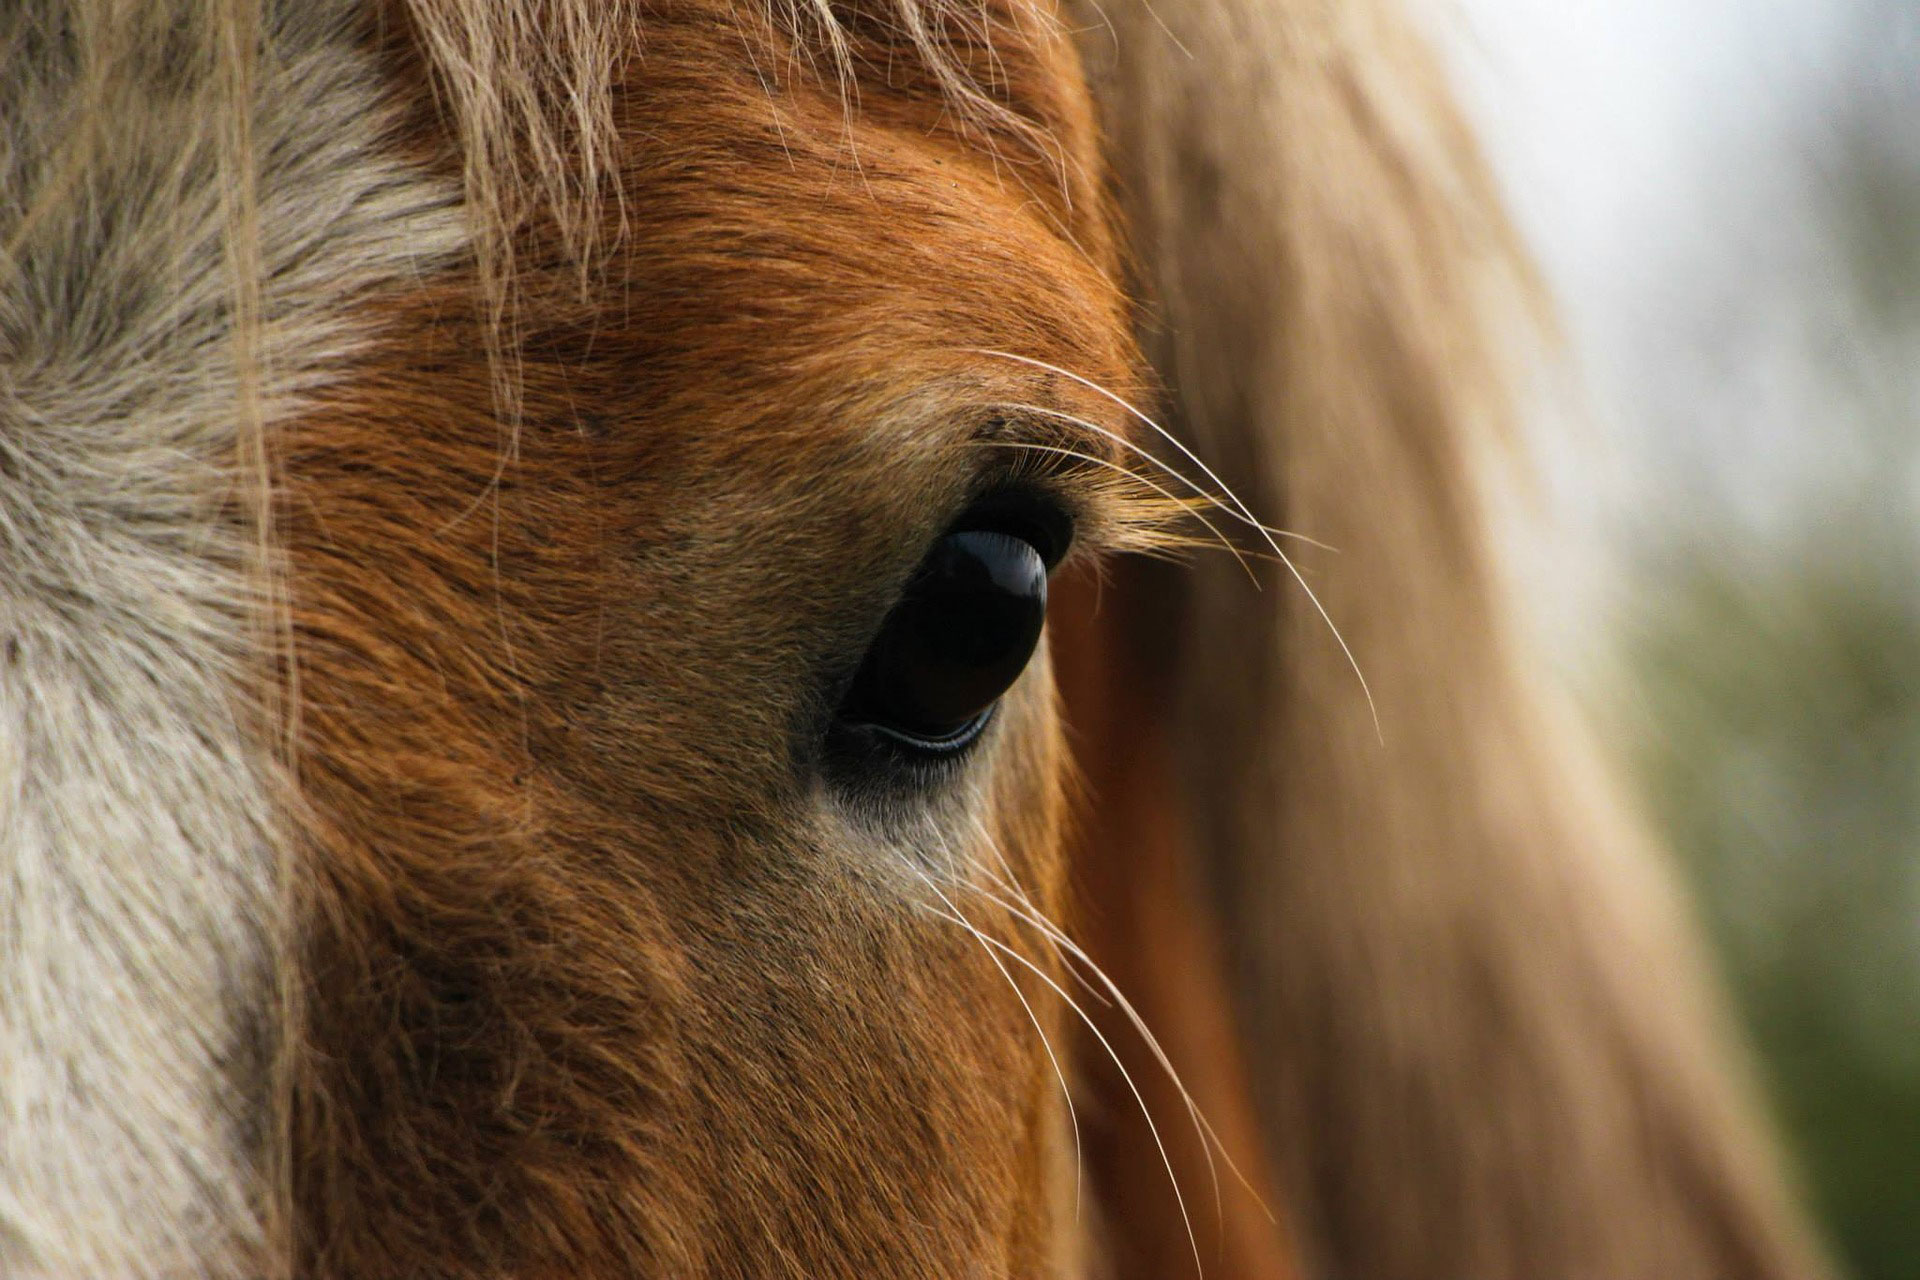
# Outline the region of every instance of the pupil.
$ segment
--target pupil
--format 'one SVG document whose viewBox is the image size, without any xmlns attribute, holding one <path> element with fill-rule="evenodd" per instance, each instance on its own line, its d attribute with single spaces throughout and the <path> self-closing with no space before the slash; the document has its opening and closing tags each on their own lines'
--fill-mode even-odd
<svg viewBox="0 0 1920 1280">
<path fill-rule="evenodd" d="M 937 741 L 963 732 L 1006 691 L 1023 670 L 1037 642 L 1045 617 L 1046 567 L 1036 549 L 1019 538 L 986 530 L 950 534 L 939 542 L 882 629 L 856 681 L 847 712 L 850 717 L 923 740 Z"/>
</svg>

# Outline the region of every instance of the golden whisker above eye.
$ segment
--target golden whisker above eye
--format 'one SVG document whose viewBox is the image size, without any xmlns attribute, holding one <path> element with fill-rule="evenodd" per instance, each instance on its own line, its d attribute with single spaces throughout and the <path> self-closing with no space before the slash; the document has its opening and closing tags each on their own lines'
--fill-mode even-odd
<svg viewBox="0 0 1920 1280">
<path fill-rule="evenodd" d="M 1246 505 L 1204 461 L 1173 434 L 1130 401 L 1091 379 L 1049 362 L 1030 357 L 993 349 L 971 348 L 966 353 L 1010 361 L 1062 377 L 1108 400 L 1142 423 L 1200 469 L 1203 474 L 1240 509 L 1241 514 L 1256 527 L 1260 524 Z"/>
<path fill-rule="evenodd" d="M 1377 739 L 1384 744 L 1384 734 L 1372 690 L 1360 665 L 1345 638 L 1314 590 L 1270 530 L 1197 454 L 1173 434 L 1130 401 L 1089 378 L 1052 363 L 1035 358 L 987 348 L 967 348 L 966 353 L 1004 360 L 1060 376 L 1110 401 L 1143 424 L 1198 467 L 1236 507 L 1244 521 L 1260 533 L 1279 562 L 1298 585 L 1333 636 L 1360 685 Z M 1072 419 L 1084 427 L 1094 425 L 1079 419 Z M 1095 430 L 1109 437 L 1113 434 L 1095 426 Z"/>
<path fill-rule="evenodd" d="M 1337 549 L 1307 535 L 1270 526 L 1254 518 L 1230 491 L 1226 496 L 1232 499 L 1232 505 L 1137 443 L 1088 419 L 1053 408 L 1029 403 L 1007 402 L 998 406 L 1007 410 L 1040 415 L 1089 431 L 1140 457 L 1189 489 L 1199 498 L 1227 517 L 1270 536 L 1292 539 L 1332 552 Z"/>
<path fill-rule="evenodd" d="M 974 442 L 979 447 L 1009 449 L 1071 460 L 1112 473 L 1153 493 L 1150 498 L 1120 486 L 1103 486 L 1102 497 L 1108 502 L 1110 530 L 1106 540 L 1110 549 L 1165 559 L 1179 559 L 1176 553 L 1188 550 L 1224 550 L 1237 560 L 1257 590 L 1261 584 L 1250 562 L 1281 563 L 1281 558 L 1268 551 L 1244 547 L 1234 542 L 1206 513 L 1210 510 L 1220 513 L 1217 499 L 1203 491 L 1196 497 L 1178 495 L 1146 475 L 1108 459 L 1063 446 L 1017 440 L 986 440 Z M 1266 526 L 1264 530 L 1270 536 L 1291 538 L 1337 555 L 1338 549 L 1308 536 Z M 1210 539 L 1195 538 L 1175 531 L 1179 522 L 1191 519 L 1209 531 Z M 1225 514 L 1244 523 L 1244 518 L 1227 508 Z M 1192 484 L 1177 472 L 1168 472 L 1177 479 Z"/>
<path fill-rule="evenodd" d="M 1257 588 L 1259 581 L 1246 561 L 1246 553 L 1225 536 L 1203 513 L 1198 499 L 1183 498 L 1148 478 L 1113 461 L 1068 448 L 1029 441 L 978 441 L 980 447 L 1014 449 L 1082 462 L 1114 473 L 1154 492 L 1159 500 L 1144 499 L 1123 489 L 1114 490 L 1113 501 L 1121 534 L 1109 539 L 1121 550 L 1153 552 L 1178 547 L 1212 545 L 1188 540 L 1170 529 L 1179 519 L 1192 518 L 1207 528 L 1221 548 L 1240 561 Z"/>
</svg>

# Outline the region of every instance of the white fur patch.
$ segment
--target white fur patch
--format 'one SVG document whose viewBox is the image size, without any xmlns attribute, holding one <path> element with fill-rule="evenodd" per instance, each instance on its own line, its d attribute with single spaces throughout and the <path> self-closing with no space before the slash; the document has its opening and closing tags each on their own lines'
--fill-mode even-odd
<svg viewBox="0 0 1920 1280">
<path fill-rule="evenodd" d="M 244 712 L 263 669 L 238 504 L 237 383 L 213 96 L 190 68 L 211 6 L 176 0 L 135 5 L 26 0 L 0 19 L 0 1276 L 120 1277 L 261 1274 L 275 1126 L 269 1114 L 283 838 L 272 767 Z M 456 190 L 403 164 L 387 138 L 393 119 L 346 2 L 288 0 L 270 7 L 251 130 L 258 159 L 265 414 L 269 424 L 298 410 L 303 393 L 333 377 L 368 335 L 355 310 L 368 293 L 442 267 L 468 250 Z M 144 8 L 145 45 L 105 28 Z"/>
</svg>

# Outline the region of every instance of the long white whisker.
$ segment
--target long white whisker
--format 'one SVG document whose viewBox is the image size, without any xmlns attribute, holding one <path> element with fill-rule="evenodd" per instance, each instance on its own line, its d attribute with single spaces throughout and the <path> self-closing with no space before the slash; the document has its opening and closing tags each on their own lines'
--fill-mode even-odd
<svg viewBox="0 0 1920 1280">
<path fill-rule="evenodd" d="M 1115 1065 L 1136 1101 L 1147 1123 L 1172 1186 L 1189 1240 L 1197 1275 L 1204 1276 L 1204 1267 L 1186 1203 L 1170 1157 L 1144 1098 L 1114 1047 L 1087 1013 L 1062 986 L 1036 964 L 1013 948 L 975 930 L 976 935 L 985 943 L 1032 971 L 1069 1006 L 1094 1035 Z M 970 927 L 965 920 L 946 916 L 963 927 Z M 945 916 L 942 912 L 932 911 L 935 916 Z"/>
<path fill-rule="evenodd" d="M 1024 441 L 984 441 L 984 447 L 1010 448 L 1044 453 L 1076 459 L 1106 468 L 1148 488 L 1184 510 L 1211 533 L 1224 549 L 1238 561 L 1258 588 L 1258 578 L 1247 561 L 1246 554 L 1222 533 L 1211 521 L 1190 507 L 1191 500 L 1183 498 L 1144 476 L 1109 460 L 1063 447 Z"/>
<path fill-rule="evenodd" d="M 1007 878 L 1003 879 L 987 867 L 980 868 L 1026 906 L 1024 910 L 977 886 L 975 890 L 1036 928 L 1083 966 L 1111 993 L 1111 1001 L 1096 991 L 1103 1004 L 1117 1003 L 1179 1093 L 1200 1138 L 1215 1196 L 1217 1214 L 1224 1214 L 1213 1156 L 1215 1147 L 1237 1181 L 1252 1196 L 1272 1223 L 1279 1219 L 1242 1170 L 1184 1084 L 1180 1074 L 1142 1016 L 1127 999 L 1104 969 L 1061 928 L 1040 914 L 1014 876 L 1007 858 L 990 832 L 976 822 L 975 831 L 979 840 L 992 850 Z M 1091 982 L 1076 968 L 1068 967 L 1078 982 L 1092 990 Z"/>
<path fill-rule="evenodd" d="M 1030 895 L 1019 883 L 998 844 L 982 831 L 983 841 L 992 852 L 1001 869 L 997 874 L 991 867 L 981 866 L 977 868 L 1014 900 L 1010 902 L 977 884 L 969 884 L 969 888 L 1028 924 L 1038 932 L 1061 967 L 1087 995 L 1104 1007 L 1112 1007 L 1112 1002 L 1102 990 L 1092 984 L 1071 961 L 1066 949 L 1071 943 L 1064 930 L 1045 916 L 1033 902 Z"/>
<path fill-rule="evenodd" d="M 1257 526 L 1261 524 L 1237 495 L 1201 458 L 1170 432 L 1132 403 L 1109 389 L 1079 374 L 1040 359 L 993 349 L 972 348 L 969 353 L 1008 360 L 1064 377 L 1118 406 L 1153 431 L 1199 468 L 1205 477 L 1238 506 L 1245 517 Z"/>
<path fill-rule="evenodd" d="M 970 348 L 970 353 L 1003 359 L 1054 373 L 1104 397 L 1131 414 L 1200 468 L 1203 474 L 1225 494 L 1257 528 L 1312 604 L 1331 632 L 1359 682 L 1378 738 L 1384 744 L 1384 735 L 1375 701 L 1360 665 L 1328 612 L 1299 570 L 1234 491 L 1196 454 L 1170 432 L 1122 397 L 1085 377 L 1045 361 L 999 350 Z"/>
<path fill-rule="evenodd" d="M 1384 733 L 1375 701 L 1363 671 L 1344 637 L 1323 604 L 1294 563 L 1271 537 L 1267 535 L 1267 540 L 1282 564 L 1301 588 L 1335 639 L 1361 687 L 1378 740 L 1384 745 Z"/>
<path fill-rule="evenodd" d="M 1093 984 L 1071 961 L 1064 932 L 1030 906 L 1022 906 L 1023 898 L 1015 892 L 1011 900 L 987 888 L 975 885 L 974 891 L 991 903 L 1012 914 L 1039 932 L 1062 963 L 1064 969 L 1091 999 L 1098 1001 L 1102 1006 L 1111 1007 L 1113 1003 L 1103 990 Z"/>
<path fill-rule="evenodd" d="M 1062 1065 L 1044 1028 L 1023 991 L 990 946 L 983 946 L 985 953 L 994 964 L 1015 994 L 1040 1038 L 1057 1080 L 1068 1109 L 1074 1145 L 1075 1191 L 1075 1221 L 1080 1219 L 1082 1205 L 1084 1158 L 1076 1105 Z M 959 924 L 984 945 L 992 940 L 967 919 L 957 906 L 929 875 L 909 863 L 909 868 L 945 903 Z"/>
<path fill-rule="evenodd" d="M 1104 1006 L 1111 1006 L 1112 1002 L 1105 993 L 1090 982 L 1069 961 L 1068 950 L 1074 946 L 1065 930 L 1045 916 L 1017 880 L 995 841 L 983 835 L 984 840 L 1002 869 L 997 874 L 990 866 L 978 868 L 1013 901 L 1007 900 L 980 885 L 969 886 L 977 893 L 1021 919 L 1040 933 L 1064 968 L 1090 996 Z"/>
<path fill-rule="evenodd" d="M 1121 993 L 1117 985 L 1093 959 L 1061 929 L 1027 905 L 1026 909 L 976 885 L 974 891 L 1042 933 L 1057 948 L 1079 963 L 1068 968 L 1075 980 L 1104 1005 L 1118 1005 L 1155 1057 L 1157 1062 L 1179 1093 L 1193 1123 L 1200 1134 L 1218 1206 L 1219 1188 L 1212 1153 L 1216 1148 L 1237 1182 L 1255 1199 L 1271 1222 L 1279 1220 L 1244 1172 L 1186 1088 L 1178 1072 L 1140 1014 Z M 988 871 L 989 875 L 1020 900 L 1027 901 L 1025 894 Z M 1082 968 L 1105 989 L 1094 988 L 1092 980 L 1081 972 Z"/>
<path fill-rule="evenodd" d="M 1337 554 L 1338 549 L 1307 535 L 1266 525 L 1253 518 L 1238 506 L 1230 506 L 1220 497 L 1142 446 L 1090 420 L 1047 406 L 1016 402 L 1000 402 L 996 407 L 1033 413 L 1067 422 L 1098 434 L 1150 463 L 1191 490 L 1196 495 L 1234 521 L 1248 525 L 1269 535 L 1292 539 Z"/>
</svg>

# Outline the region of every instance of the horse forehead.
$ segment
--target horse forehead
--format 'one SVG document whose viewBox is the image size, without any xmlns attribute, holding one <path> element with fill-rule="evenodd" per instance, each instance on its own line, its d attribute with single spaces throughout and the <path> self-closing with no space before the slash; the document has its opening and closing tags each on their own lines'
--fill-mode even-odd
<svg viewBox="0 0 1920 1280">
<path fill-rule="evenodd" d="M 603 353 L 625 346 L 624 363 L 658 395 L 691 394 L 682 424 L 732 450 L 755 439 L 754 423 L 773 423 L 781 441 L 795 440 L 783 415 L 763 413 L 766 401 L 837 406 L 816 425 L 872 423 L 882 415 L 844 412 L 850 401 L 975 392 L 1038 398 L 1037 380 L 1068 390 L 1069 379 L 1005 357 L 1012 352 L 1112 387 L 1136 382 L 1137 362 L 1084 88 L 1073 53 L 1046 28 L 1003 48 L 1010 104 L 1000 122 L 967 120 L 938 84 L 841 82 L 823 72 L 769 81 L 736 36 L 654 27 L 622 101 L 625 199 L 617 272 L 635 322 L 594 335 Z M 733 401 L 716 412 L 696 411 L 701 394 Z"/>
<path fill-rule="evenodd" d="M 262 1244 L 263 1110 L 271 1096 L 261 1028 L 271 1021 L 285 844 L 273 767 L 252 717 L 260 676 L 252 536 L 234 510 L 249 403 L 272 428 L 372 337 L 354 301 L 394 279 L 455 263 L 466 247 L 456 187 L 407 163 L 386 144 L 394 120 L 355 5 L 323 2 L 272 21 L 277 56 L 246 109 L 258 165 L 258 293 L 242 354 L 224 238 L 222 130 L 237 104 L 182 70 L 214 25 L 199 5 L 156 5 L 122 34 L 79 7 L 43 0 L 0 18 L 0 262 L 0 814 L 0 904 L 16 923 L 1 945 L 0 1056 L 0 1107 L 9 1117 L 0 1273 L 133 1274 L 154 1268 L 217 1272 Z M 101 1220 L 101 1205 L 114 1206 L 109 1230 L 76 1233 L 59 1225 Z"/>
</svg>

